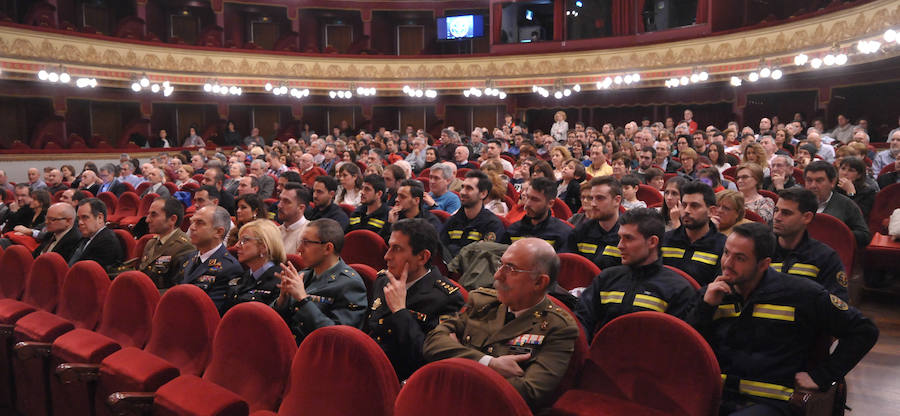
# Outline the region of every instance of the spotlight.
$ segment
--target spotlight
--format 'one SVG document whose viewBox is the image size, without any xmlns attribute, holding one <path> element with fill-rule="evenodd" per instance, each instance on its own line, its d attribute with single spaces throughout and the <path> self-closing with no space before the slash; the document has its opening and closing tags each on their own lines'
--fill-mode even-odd
<svg viewBox="0 0 900 416">
<path fill-rule="evenodd" d="M 221 88 L 218 84 L 214 84 L 212 87 L 212 91 L 214 94 L 218 94 L 220 91 L 222 87 Z"/>
<path fill-rule="evenodd" d="M 141 91 L 141 87 L 139 83 L 137 82 L 133 82 L 131 85 L 131 89 L 135 92 L 139 92 Z"/>
<path fill-rule="evenodd" d="M 174 88 L 170 87 L 168 88 L 166 88 L 163 94 L 166 97 L 170 96 L 174 90 Z"/>
<path fill-rule="evenodd" d="M 353 95 L 351 91 L 345 91 L 345 96 L 344 98 L 348 99 L 352 98 Z"/>
<path fill-rule="evenodd" d="M 402 88 L 403 93 L 409 93 L 411 89 L 408 85 L 404 85 L 403 90 Z"/>
<path fill-rule="evenodd" d="M 810 64 L 813 69 L 817 69 L 821 67 L 823 63 L 822 59 L 819 58 L 815 58 L 810 61 Z"/>
<path fill-rule="evenodd" d="M 264 87 L 267 92 L 269 92 L 273 90 L 273 85 L 269 82 L 267 82 Z"/>
<path fill-rule="evenodd" d="M 342 99 L 345 98 L 345 92 L 343 91 L 338 91 L 337 93 L 337 97 Z"/>
<path fill-rule="evenodd" d="M 580 84 L 575 84 L 572 88 L 572 90 L 576 92 L 580 92 L 581 90 Z"/>
<path fill-rule="evenodd" d="M 165 89 L 168 89 L 170 87 L 170 83 L 169 81 L 165 81 L 162 83 L 162 87 Z"/>
<path fill-rule="evenodd" d="M 623 81 L 623 80 L 622 76 L 616 76 L 614 79 L 614 83 L 618 85 L 622 83 Z"/>
<path fill-rule="evenodd" d="M 632 80 L 635 84 L 636 83 L 640 82 L 641 78 L 640 74 L 636 73 L 632 75 Z"/>
<path fill-rule="evenodd" d="M 506 98 L 507 94 L 504 92 L 500 92 L 499 94 L 499 98 L 502 100 Z"/>
<path fill-rule="evenodd" d="M 805 65 L 808 61 L 808 56 L 802 53 L 796 56 L 795 55 L 794 61 L 795 65 L 800 66 L 801 66 Z"/>
<path fill-rule="evenodd" d="M 157 93 L 160 91 L 160 87 L 159 84 L 152 84 L 150 88 L 153 93 Z"/>
<path fill-rule="evenodd" d="M 427 98 L 434 98 L 437 96 L 437 92 L 434 90 L 427 90 L 425 94 Z"/>
<path fill-rule="evenodd" d="M 538 87 L 537 85 L 533 85 L 532 88 L 532 92 L 536 92 L 538 91 Z"/>
<path fill-rule="evenodd" d="M 563 95 L 567 97 L 571 95 L 572 91 L 568 88 L 563 90 Z"/>
<path fill-rule="evenodd" d="M 59 81 L 62 83 L 66 83 L 70 82 L 71 78 L 69 74 L 67 72 L 63 71 L 59 76 Z"/>
<path fill-rule="evenodd" d="M 771 71 L 770 68 L 766 67 L 763 67 L 759 72 L 759 76 L 762 78 L 767 78 L 771 75 Z"/>
<path fill-rule="evenodd" d="M 543 90 L 539 93 L 543 96 L 541 97 L 547 98 L 549 96 L 549 92 L 547 90 Z"/>
<path fill-rule="evenodd" d="M 884 33 L 883 38 L 887 43 L 894 42 L 900 40 L 896 31 L 892 29 L 889 29 Z"/>
<path fill-rule="evenodd" d="M 699 77 L 700 81 L 707 81 L 709 77 L 709 74 L 705 71 L 703 71 L 699 73 Z"/>
<path fill-rule="evenodd" d="M 682 76 L 679 81 L 682 86 L 684 86 L 688 85 L 690 80 L 689 79 L 687 76 Z"/>
<path fill-rule="evenodd" d="M 204 84 L 203 89 L 206 92 L 212 92 L 213 90 L 213 86 L 209 83 L 208 82 Z"/>
<path fill-rule="evenodd" d="M 695 74 L 697 73 L 690 75 L 690 79 L 691 83 L 695 83 L 699 82 L 699 74 Z"/>
<path fill-rule="evenodd" d="M 626 85 L 630 85 L 632 81 L 632 76 L 629 74 L 624 76 L 623 80 Z"/>
<path fill-rule="evenodd" d="M 836 58 L 833 54 L 829 54 L 824 57 L 823 61 L 826 66 L 831 66 L 835 64 Z"/>
<path fill-rule="evenodd" d="M 424 93 L 424 91 L 420 89 L 418 89 L 415 91 L 415 95 L 418 99 L 419 98 L 423 97 Z"/>
<path fill-rule="evenodd" d="M 847 63 L 848 59 L 847 55 L 843 53 L 839 54 L 835 57 L 835 64 L 839 66 L 843 65 Z M 880 47 L 880 44 L 876 46 L 870 43 L 870 45 L 874 46 L 874 50 L 872 50 L 873 53 L 877 51 L 878 47 Z M 878 42 L 873 42 L 876 43 Z"/>
<path fill-rule="evenodd" d="M 742 84 L 742 80 L 738 77 L 736 76 L 732 76 L 730 80 L 730 84 L 735 87 L 739 86 Z"/>
<path fill-rule="evenodd" d="M 145 74 L 140 80 L 140 85 L 142 88 L 146 88 L 150 85 L 150 81 L 148 77 Z"/>
<path fill-rule="evenodd" d="M 557 99 L 561 99 L 563 97 L 563 93 L 561 91 L 557 91 L 554 93 L 554 97 Z"/>
<path fill-rule="evenodd" d="M 751 72 L 748 76 L 748 80 L 751 82 L 757 82 L 759 79 L 759 74 L 756 72 Z"/>
<path fill-rule="evenodd" d="M 39 71 L 37 77 L 38 75 L 39 80 L 45 81 L 48 80 L 49 75 L 47 71 L 42 69 L 42 70 Z"/>
<path fill-rule="evenodd" d="M 463 93 L 463 94 L 465 97 L 469 97 L 471 94 L 472 93 L 468 90 L 464 90 Z"/>
<path fill-rule="evenodd" d="M 59 80 L 59 74 L 55 72 L 50 72 L 48 76 L 48 81 L 52 83 L 58 82 Z"/>
<path fill-rule="evenodd" d="M 90 82 L 89 85 L 91 88 L 95 88 L 98 84 L 97 80 L 93 78 L 89 80 L 91 81 Z"/>
<path fill-rule="evenodd" d="M 771 74 L 771 78 L 774 80 L 778 80 L 782 78 L 783 74 L 783 72 L 779 69 L 774 69 Z"/>
</svg>

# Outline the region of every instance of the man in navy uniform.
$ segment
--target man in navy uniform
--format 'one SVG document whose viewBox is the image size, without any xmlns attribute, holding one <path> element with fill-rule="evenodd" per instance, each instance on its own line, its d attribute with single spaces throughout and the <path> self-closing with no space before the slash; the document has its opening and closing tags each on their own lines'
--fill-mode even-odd
<svg viewBox="0 0 900 416">
<path fill-rule="evenodd" d="M 240 264 L 227 250 L 223 242 L 230 228 L 230 217 L 223 207 L 216 205 L 208 205 L 199 210 L 191 217 L 190 233 L 189 237 L 192 243 L 197 249 L 182 266 L 183 272 L 179 281 L 183 284 L 193 284 L 204 290 L 211 298 L 218 309 L 223 305 L 229 281 L 239 277 L 244 273 Z"/>
<path fill-rule="evenodd" d="M 720 233 L 710 219 L 716 212 L 716 198 L 712 188 L 701 182 L 690 182 L 684 185 L 681 196 L 682 212 L 681 226 L 666 233 L 663 239 L 662 252 L 664 264 L 680 269 L 693 277 L 701 286 L 713 281 L 720 272 L 720 260 L 726 237 Z"/>
<path fill-rule="evenodd" d="M 460 191 L 461 207 L 456 213 L 447 220 L 440 233 L 440 241 L 449 251 L 451 256 L 455 257 L 464 246 L 482 240 L 494 242 L 502 241 L 505 233 L 505 228 L 501 220 L 494 214 L 485 208 L 483 202 L 492 186 L 492 182 L 486 174 L 476 169 L 467 173 Z"/>
<path fill-rule="evenodd" d="M 313 206 L 306 209 L 304 213 L 305 218 L 311 221 L 322 218 L 328 218 L 336 221 L 341 225 L 342 230 L 346 230 L 349 224 L 349 219 L 347 215 L 340 206 L 334 203 L 335 194 L 337 190 L 338 182 L 334 177 L 322 175 L 315 178 L 312 189 Z"/>
<path fill-rule="evenodd" d="M 422 350 L 426 334 L 445 319 L 457 313 L 464 304 L 464 300 L 457 286 L 442 276 L 437 268 L 431 266 L 431 257 L 440 253 L 436 231 L 424 218 L 400 219 L 393 225 L 388 250 L 384 257 L 388 268 L 381 272 L 373 288 L 373 299 L 368 318 L 369 335 L 381 346 L 392 363 L 399 379 L 404 380 L 425 363 Z"/>
<path fill-rule="evenodd" d="M 408 179 L 402 181 L 397 190 L 397 196 L 394 205 L 388 213 L 388 223 L 381 232 L 381 235 L 387 242 L 391 235 L 391 226 L 399 220 L 404 219 L 420 218 L 426 220 L 436 231 L 442 228 L 443 225 L 440 220 L 425 207 L 423 200 L 425 193 L 423 184 L 419 181 L 414 179 Z"/>
<path fill-rule="evenodd" d="M 350 216 L 347 232 L 362 229 L 368 230 L 379 234 L 384 228 L 387 221 L 389 207 L 382 203 L 382 197 L 385 190 L 385 183 L 382 176 L 374 174 L 369 174 L 364 177 L 362 186 L 360 192 L 360 205 Z"/>
<path fill-rule="evenodd" d="M 590 197 L 583 200 L 583 204 L 591 204 L 592 209 L 586 210 L 591 216 L 575 229 L 569 237 L 565 251 L 578 254 L 591 260 L 602 270 L 622 264 L 621 254 L 618 247 L 619 239 L 619 210 L 621 203 L 622 195 L 620 182 L 611 176 L 602 176 L 590 179 L 588 190 L 583 191 Z"/>
<path fill-rule="evenodd" d="M 308 268 L 298 272 L 290 263 L 282 264 L 283 271 L 275 275 L 281 279 L 279 287 L 281 293 L 272 305 L 287 322 L 299 343 L 314 330 L 322 327 L 336 325 L 347 325 L 362 329 L 368 304 L 366 287 L 361 277 L 339 257 L 344 241 L 343 227 L 336 221 L 329 218 L 321 218 L 309 223 L 303 230 L 299 250 L 302 257 Z"/>
<path fill-rule="evenodd" d="M 525 237 L 534 237 L 542 239 L 550 244 L 558 251 L 565 245 L 573 228 L 551 214 L 552 203 L 556 199 L 557 189 L 556 182 L 548 178 L 536 178 L 530 181 L 524 205 L 525 215 L 522 219 L 510 225 L 502 243 L 509 244 Z"/>
<path fill-rule="evenodd" d="M 722 258 L 722 274 L 701 291 L 686 321 L 701 333 L 715 352 L 723 377 L 724 392 L 720 414 L 741 415 L 792 415 L 788 402 L 796 390 L 827 390 L 846 375 L 874 345 L 878 337 L 878 328 L 857 310 L 812 280 L 785 275 L 771 268 L 771 257 L 777 242 L 768 226 L 758 223 L 747 223 L 735 227 L 727 239 Z M 827 346 L 820 343 L 823 337 L 837 337 L 837 347 L 829 355 Z M 810 356 L 818 350 L 827 354 L 825 359 L 810 366 Z"/>
</svg>

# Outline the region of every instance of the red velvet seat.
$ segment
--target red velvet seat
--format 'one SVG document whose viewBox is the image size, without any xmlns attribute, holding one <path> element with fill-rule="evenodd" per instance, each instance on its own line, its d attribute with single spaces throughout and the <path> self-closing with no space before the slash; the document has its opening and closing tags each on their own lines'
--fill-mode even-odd
<svg viewBox="0 0 900 416">
<path fill-rule="evenodd" d="M 115 212 L 108 215 L 107 221 L 114 224 L 118 224 L 123 218 L 137 215 L 139 204 L 140 206 L 140 197 L 135 193 L 129 192 L 125 192 L 118 198 Z"/>
<path fill-rule="evenodd" d="M 271 308 L 259 302 L 247 302 L 235 306 L 226 313 L 219 325 L 213 343 L 212 359 L 202 378 L 192 375 L 182 375 L 160 387 L 154 398 L 154 412 L 158 414 L 201 415 L 246 415 L 248 411 L 276 410 L 286 388 L 291 360 L 296 350 L 294 338 L 284 320 Z"/>
<path fill-rule="evenodd" d="M 139 199 L 141 197 L 140 196 L 146 189 L 150 187 L 151 184 L 149 182 L 145 181 L 145 182 L 140 183 L 135 190 L 136 196 L 138 196 Z"/>
<path fill-rule="evenodd" d="M 302 258 L 299 254 L 295 253 L 290 253 L 292 254 L 287 254 L 287 261 L 291 263 L 298 271 L 303 269 L 305 268 L 305 264 Z"/>
<path fill-rule="evenodd" d="M 434 209 L 429 211 L 431 213 L 437 217 L 442 223 L 445 223 L 451 216 L 451 214 L 441 210 Z"/>
<path fill-rule="evenodd" d="M 855 238 L 852 232 L 845 223 L 828 214 L 817 213 L 807 228 L 810 237 L 827 245 L 836 251 L 841 260 L 848 275 L 852 272 L 856 253 L 857 246 Z"/>
<path fill-rule="evenodd" d="M 370 305 L 373 300 L 373 290 L 375 282 L 377 279 L 377 271 L 373 268 L 365 264 L 357 263 L 353 263 L 348 265 L 355 270 L 362 278 L 367 290 L 367 296 Z"/>
<path fill-rule="evenodd" d="M 765 223 L 765 221 L 760 215 L 753 211 L 746 208 L 744 218 L 748 219 L 748 220 L 760 223 Z"/>
<path fill-rule="evenodd" d="M 366 334 L 353 327 L 338 325 L 315 330 L 303 341 L 293 359 L 288 390 L 278 411 L 278 416 L 296 416 L 313 414 L 324 415 L 352 415 L 385 416 L 393 414 L 394 401 L 400 389 L 399 382 L 390 361 L 379 346 Z M 255 412 L 253 416 L 271 415 L 272 412 Z"/>
<path fill-rule="evenodd" d="M 553 202 L 551 209 L 552 215 L 557 218 L 564 220 L 568 220 L 572 217 L 572 213 L 570 208 L 560 199 L 556 198 Z"/>
<path fill-rule="evenodd" d="M 162 385 L 182 374 L 200 376 L 210 361 L 214 333 L 220 320 L 217 309 L 207 294 L 194 285 L 177 285 L 166 292 L 160 300 L 153 318 L 150 338 L 144 348 L 126 347 L 106 357 L 99 366 L 99 378 L 95 402 L 96 416 L 112 415 L 106 403 L 110 394 L 117 392 L 154 392 Z"/>
<path fill-rule="evenodd" d="M 340 204 L 339 207 L 346 213 L 348 217 L 355 211 L 355 207 L 353 205 L 347 204 Z"/>
<path fill-rule="evenodd" d="M 132 235 L 128 231 L 121 229 L 114 229 L 114 231 L 123 248 L 123 252 L 128 256 L 135 251 L 136 241 Z"/>
<path fill-rule="evenodd" d="M 141 218 L 145 218 L 149 211 L 151 205 L 154 200 L 160 196 L 155 193 L 148 193 L 141 198 L 136 215 L 128 216 L 120 219 L 118 223 L 122 226 L 132 227 L 138 223 Z"/>
<path fill-rule="evenodd" d="M 3 273 L 3 277 L 0 281 L 0 298 L 11 299 L 19 299 L 21 296 L 26 285 L 26 279 L 32 268 L 33 258 L 30 251 L 26 247 L 14 245 L 7 248 L 0 259 L 0 269 Z"/>
<path fill-rule="evenodd" d="M 700 284 L 691 276 L 682 270 L 669 265 L 663 266 L 677 273 L 688 281 L 688 282 L 695 290 L 701 288 Z"/>
<path fill-rule="evenodd" d="M 763 189 L 759 189 L 758 192 L 761 196 L 766 197 L 767 197 L 773 200 L 776 204 L 779 198 L 777 193 Z"/>
<path fill-rule="evenodd" d="M 453 358 L 430 363 L 414 373 L 401 390 L 395 402 L 394 416 L 452 416 L 467 415 L 524 416 L 532 414 L 524 400 L 508 381 L 493 370 L 475 361 L 461 358 Z"/>
<path fill-rule="evenodd" d="M 94 332 L 88 329 L 76 329 L 60 336 L 53 342 L 51 347 L 50 386 L 54 414 L 91 415 L 93 406 L 93 392 L 86 383 L 64 382 L 57 375 L 66 363 L 85 364 L 99 364 L 102 359 L 124 347 L 142 348 L 150 336 L 151 322 L 160 298 L 159 292 L 152 280 L 140 271 L 129 271 L 118 275 L 112 283 L 104 303 L 100 324 Z"/>
<path fill-rule="evenodd" d="M 48 364 L 50 345 L 56 338 L 77 328 L 88 329 L 95 328 L 100 318 L 101 312 L 110 284 L 109 278 L 103 268 L 94 261 L 80 261 L 70 268 L 64 280 L 56 314 L 40 310 L 27 315 L 18 320 L 14 332 L 16 341 L 15 354 L 12 361 L 16 385 L 16 407 L 20 412 L 30 415 L 44 415 L 48 413 L 49 403 L 45 400 L 48 395 L 46 389 L 47 383 L 45 369 Z"/>
<path fill-rule="evenodd" d="M 128 253 L 128 259 L 132 259 L 134 258 L 141 259 L 142 255 L 148 241 L 156 236 L 156 234 L 146 234 L 139 238 L 135 243 L 132 251 Z"/>
<path fill-rule="evenodd" d="M 341 253 L 343 260 L 348 264 L 359 263 L 367 265 L 377 270 L 386 269 L 386 264 L 384 256 L 388 248 L 382 237 L 372 231 L 366 230 L 355 230 L 345 235 L 344 246 Z"/>
<path fill-rule="evenodd" d="M 548 297 L 554 304 L 568 313 L 579 326 L 579 336 L 575 342 L 575 347 L 568 367 L 554 394 L 554 398 L 558 398 L 567 391 L 576 385 L 582 368 L 590 353 L 590 348 L 588 344 L 586 332 L 578 320 L 574 312 L 560 300 L 552 295 Z"/>
<path fill-rule="evenodd" d="M 670 315 L 647 311 L 629 314 L 616 318 L 598 331 L 591 345 L 590 356 L 584 367 L 578 385 L 564 394 L 553 406 L 553 414 L 566 415 L 717 415 L 722 390 L 720 371 L 715 355 L 702 336 L 684 322 Z"/>
<path fill-rule="evenodd" d="M 116 211 L 117 203 L 118 199 L 114 193 L 108 191 L 106 192 L 100 192 L 97 196 L 98 200 L 99 199 L 106 205 L 108 213 L 113 213 Z"/>
<path fill-rule="evenodd" d="M 657 190 L 651 186 L 643 184 L 639 184 L 636 194 L 637 199 L 645 202 L 648 207 L 654 204 L 663 202 L 662 194 Z"/>
<path fill-rule="evenodd" d="M 580 255 L 572 253 L 561 253 L 558 255 L 560 260 L 559 285 L 567 290 L 571 290 L 576 288 L 589 286 L 595 277 L 599 275 L 601 271 L 599 267 L 591 261 Z"/>
</svg>

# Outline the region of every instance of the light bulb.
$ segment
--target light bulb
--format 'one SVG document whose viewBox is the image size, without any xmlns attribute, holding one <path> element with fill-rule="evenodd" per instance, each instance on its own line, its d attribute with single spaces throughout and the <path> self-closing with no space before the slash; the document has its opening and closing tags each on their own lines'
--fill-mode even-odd
<svg viewBox="0 0 900 416">
<path fill-rule="evenodd" d="M 547 98 L 549 95 L 549 91 L 545 90 L 543 90 L 542 92 L 541 90 L 541 95 L 545 98 Z"/>
<path fill-rule="evenodd" d="M 697 73 L 693 74 L 692 74 L 690 78 L 691 83 L 695 83 L 699 82 L 699 74 L 695 74 Z"/>
<path fill-rule="evenodd" d="M 137 82 L 133 82 L 131 85 L 131 89 L 135 92 L 139 92 L 141 91 L 141 87 L 139 83 Z"/>
<path fill-rule="evenodd" d="M 418 99 L 419 98 L 423 97 L 424 93 L 424 91 L 420 89 L 418 89 L 415 91 L 415 95 Z"/>
<path fill-rule="evenodd" d="M 220 92 L 221 88 L 218 84 L 216 84 L 212 86 L 212 92 L 217 94 Z"/>
<path fill-rule="evenodd" d="M 66 72 L 62 72 L 59 77 L 59 81 L 62 83 L 66 83 L 70 82 L 71 78 L 69 74 Z"/>
<path fill-rule="evenodd" d="M 170 96 L 172 93 L 174 89 L 171 87 L 167 88 L 166 88 L 163 94 L 166 97 Z"/>
<path fill-rule="evenodd" d="M 411 89 L 408 85 L 404 85 L 403 89 L 401 90 L 405 93 L 409 93 L 410 89 Z"/>
<path fill-rule="evenodd" d="M 614 79 L 614 83 L 617 84 L 617 85 L 622 83 L 623 82 L 623 78 L 620 76 L 616 76 Z"/>
<path fill-rule="evenodd" d="M 506 98 L 507 94 L 504 92 L 500 92 L 499 94 L 499 98 L 502 100 Z"/>
<path fill-rule="evenodd" d="M 888 43 L 897 41 L 898 39 L 897 33 L 894 29 L 889 29 L 884 33 L 883 38 Z"/>
<path fill-rule="evenodd" d="M 742 84 L 742 80 L 738 77 L 736 76 L 732 76 L 730 80 L 731 85 L 736 87 L 741 85 Z"/>
<path fill-rule="evenodd" d="M 835 64 L 840 66 L 846 64 L 848 60 L 848 58 L 846 54 L 841 53 L 835 57 Z M 876 48 L 871 52 L 874 52 L 878 49 Z"/>
<path fill-rule="evenodd" d="M 48 80 L 49 75 L 47 71 L 45 70 L 40 70 L 37 75 L 39 79 L 40 80 L 44 81 Z"/>
<path fill-rule="evenodd" d="M 632 80 L 632 76 L 629 74 L 627 75 L 625 75 L 623 80 L 626 85 L 627 85 L 631 84 Z"/>
<path fill-rule="evenodd" d="M 143 76 L 140 80 L 140 84 L 142 88 L 145 88 L 149 86 L 150 85 L 150 81 L 148 77 L 147 76 Z"/>
<path fill-rule="evenodd" d="M 821 67 L 823 63 L 823 61 L 822 60 L 818 58 L 815 58 L 810 61 L 810 64 L 813 69 L 817 69 Z"/>
<path fill-rule="evenodd" d="M 636 73 L 632 75 L 632 80 L 635 84 L 636 83 L 640 82 L 641 78 L 640 74 Z"/>
<path fill-rule="evenodd" d="M 55 72 L 50 72 L 48 76 L 48 81 L 52 83 L 58 82 L 59 80 L 59 74 Z"/>
<path fill-rule="evenodd" d="M 470 97 L 471 93 L 469 90 L 465 90 L 464 89 L 463 94 L 465 97 Z"/>
<path fill-rule="evenodd" d="M 169 81 L 165 81 L 162 83 L 162 87 L 166 89 L 170 87 L 170 83 Z"/>
<path fill-rule="evenodd" d="M 204 84 L 203 89 L 206 92 L 212 92 L 213 88 L 213 86 L 209 83 L 208 82 Z"/>
<path fill-rule="evenodd" d="M 808 56 L 802 53 L 796 56 L 795 55 L 794 61 L 795 65 L 800 66 L 801 66 L 805 65 L 808 61 Z"/>
<path fill-rule="evenodd" d="M 91 88 L 95 88 L 98 84 L 97 80 L 93 78 L 91 78 L 89 84 Z"/>
<path fill-rule="evenodd" d="M 563 95 L 567 97 L 571 95 L 571 90 L 567 88 L 563 90 Z"/>
<path fill-rule="evenodd" d="M 554 97 L 557 99 L 561 99 L 563 97 L 563 93 L 561 91 L 557 91 L 554 93 Z"/>
<path fill-rule="evenodd" d="M 823 61 L 826 66 L 830 66 L 834 65 L 836 59 L 834 55 L 830 54 L 829 54 L 824 57 Z"/>
<path fill-rule="evenodd" d="M 748 80 L 751 82 L 757 82 L 759 79 L 759 74 L 756 72 L 751 72 L 748 76 Z"/>
<path fill-rule="evenodd" d="M 150 88 L 153 93 L 158 93 L 160 90 L 160 86 L 157 84 L 152 84 Z"/>
<path fill-rule="evenodd" d="M 759 71 L 759 76 L 762 78 L 767 78 L 771 75 L 771 71 L 770 68 L 766 67 L 765 67 Z"/>
<path fill-rule="evenodd" d="M 269 82 L 267 82 L 264 87 L 267 92 L 269 92 L 273 90 L 273 85 Z"/>
<path fill-rule="evenodd" d="M 680 79 L 680 83 L 683 87 L 684 86 L 688 85 L 689 81 L 689 78 L 685 76 L 682 76 Z"/>
<path fill-rule="evenodd" d="M 613 82 L 612 78 L 608 77 L 606 77 L 603 82 L 605 88 L 608 88 Z"/>
<path fill-rule="evenodd" d="M 344 98 L 348 99 L 352 98 L 353 95 L 351 91 L 345 91 L 345 96 Z"/>
<path fill-rule="evenodd" d="M 572 90 L 576 92 L 580 92 L 581 90 L 580 84 L 575 84 L 572 88 Z"/>
<path fill-rule="evenodd" d="M 699 77 L 700 81 L 707 81 L 709 77 L 709 75 L 706 71 L 702 71 L 701 73 L 700 71 Z"/>
<path fill-rule="evenodd" d="M 782 78 L 783 74 L 783 72 L 779 69 L 774 69 L 771 74 L 771 78 L 774 80 L 778 80 Z"/>
</svg>

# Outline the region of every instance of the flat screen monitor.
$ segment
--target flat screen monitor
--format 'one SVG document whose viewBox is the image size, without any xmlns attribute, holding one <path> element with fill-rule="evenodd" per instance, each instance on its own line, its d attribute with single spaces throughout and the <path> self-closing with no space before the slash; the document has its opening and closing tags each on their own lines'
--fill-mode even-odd
<svg viewBox="0 0 900 416">
<path fill-rule="evenodd" d="M 437 34 L 439 40 L 451 40 L 473 38 L 481 37 L 484 35 L 483 30 L 483 16 L 479 15 L 462 15 L 456 16 L 441 17 L 437 19 Z"/>
</svg>

